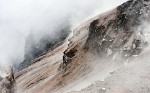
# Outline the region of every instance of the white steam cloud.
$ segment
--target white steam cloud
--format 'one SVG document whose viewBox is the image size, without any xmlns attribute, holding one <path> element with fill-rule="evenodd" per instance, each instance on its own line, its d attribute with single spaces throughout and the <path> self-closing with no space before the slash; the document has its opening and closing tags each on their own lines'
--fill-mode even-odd
<svg viewBox="0 0 150 93">
<path fill-rule="evenodd" d="M 15 62 L 20 62 L 24 60 L 24 54 L 25 54 L 24 50 L 27 36 L 28 36 L 33 33 L 33 36 L 34 40 L 38 41 L 46 35 L 50 37 L 51 37 L 55 38 L 56 30 L 67 24 L 71 25 L 71 28 L 73 28 L 88 18 L 93 16 L 94 15 L 104 12 L 115 7 L 128 0 L 75 0 L 0 0 L 0 64 L 11 65 Z"/>
</svg>

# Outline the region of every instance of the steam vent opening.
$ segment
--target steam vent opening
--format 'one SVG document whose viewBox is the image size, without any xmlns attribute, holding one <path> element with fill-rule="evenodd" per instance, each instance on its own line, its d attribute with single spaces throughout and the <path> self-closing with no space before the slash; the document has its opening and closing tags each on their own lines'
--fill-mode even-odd
<svg viewBox="0 0 150 93">
<path fill-rule="evenodd" d="M 7 4 L 5 1 L 0 1 L 0 6 L 2 2 L 2 10 L 0 10 L 4 16 L 0 16 L 1 23 L 0 24 L 0 31 L 5 31 L 0 36 L 0 43 L 2 41 L 2 45 L 0 44 L 0 93 L 150 93 L 150 63 L 149 59 L 150 53 L 150 48 L 149 44 L 150 40 L 150 0 L 116 0 L 112 1 L 104 0 L 94 0 L 88 2 L 84 0 L 77 0 L 73 2 L 66 0 L 57 2 L 54 0 L 47 1 L 39 0 L 30 0 L 19 2 L 21 1 L 14 0 L 14 3 Z M 10 41 L 11 39 L 14 43 L 5 44 L 3 40 Z M 5 6 L 9 6 L 11 6 L 6 9 Z M 92 16 L 96 12 L 96 16 Z M 32 9 L 27 7 L 32 6 Z M 7 34 L 6 39 L 4 34 Z M 11 32 L 7 31 L 11 29 Z M 16 67 L 13 67 L 14 63 Z M 9 69 L 5 68 L 9 67 Z"/>
</svg>

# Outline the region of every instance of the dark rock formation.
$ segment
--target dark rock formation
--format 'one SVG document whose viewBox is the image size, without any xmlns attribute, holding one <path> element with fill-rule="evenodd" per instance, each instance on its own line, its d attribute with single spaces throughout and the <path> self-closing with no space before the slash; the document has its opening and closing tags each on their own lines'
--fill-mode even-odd
<svg viewBox="0 0 150 93">
<path fill-rule="evenodd" d="M 144 37 L 143 32 L 138 30 L 138 26 L 142 25 L 142 21 L 146 21 L 145 20 L 149 21 L 150 13 L 149 14 L 150 8 L 149 1 L 147 0 L 129 0 L 129 1 L 117 7 L 116 10 L 113 11 L 104 17 L 96 19 L 95 19 L 90 23 L 89 30 L 88 38 L 87 38 L 86 42 L 82 48 L 86 51 L 89 51 L 95 54 L 95 53 L 100 55 L 98 56 L 102 56 L 105 57 L 109 55 L 110 56 L 114 56 L 112 55 L 116 54 L 123 58 L 127 58 L 133 55 L 138 55 L 142 51 L 145 46 L 146 48 L 147 43 L 148 42 L 144 41 Z M 69 51 L 66 53 L 65 51 L 64 55 L 64 59 L 63 63 L 67 65 L 68 65 L 67 61 L 65 61 L 71 59 L 68 56 L 66 60 L 66 54 L 71 52 L 72 48 L 71 50 L 70 47 L 75 48 L 71 46 L 70 45 L 66 51 Z M 81 51 L 79 50 L 78 50 L 76 51 Z M 70 60 L 69 63 L 71 63 Z"/>
</svg>

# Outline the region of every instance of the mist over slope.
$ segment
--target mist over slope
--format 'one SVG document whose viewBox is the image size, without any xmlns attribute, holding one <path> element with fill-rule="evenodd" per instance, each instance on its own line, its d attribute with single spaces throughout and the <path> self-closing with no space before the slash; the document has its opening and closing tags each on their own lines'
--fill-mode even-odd
<svg viewBox="0 0 150 93">
<path fill-rule="evenodd" d="M 134 93 L 140 91 L 139 93 L 143 93 L 143 91 L 149 93 L 149 63 L 148 59 L 149 53 L 149 31 L 150 5 L 149 1 L 145 0 L 129 0 L 129 1 L 107 12 L 98 15 L 84 22 L 75 29 L 73 31 L 72 37 L 66 40 L 59 46 L 48 52 L 42 56 L 40 56 L 38 61 L 30 66 L 16 73 L 15 73 L 17 92 L 26 93 L 65 93 L 69 92 L 74 93 L 100 93 L 98 92 L 107 93 Z"/>
<path fill-rule="evenodd" d="M 55 38 L 51 37 L 45 36 L 45 38 L 42 38 L 37 44 L 32 35 L 32 34 L 27 37 L 25 48 L 24 61 L 20 63 L 18 67 L 17 66 L 17 70 L 21 70 L 24 69 L 24 68 L 29 66 L 36 62 L 36 60 L 35 59 L 41 56 L 57 47 L 63 43 L 64 41 L 69 35 L 71 31 L 70 30 L 70 26 L 65 26 L 67 27 L 62 28 L 60 31 L 56 32 Z"/>
<path fill-rule="evenodd" d="M 0 19 L 0 29 L 1 33 L 0 38 L 0 43 L 1 41 L 0 47 L 1 51 L 0 56 L 0 64 L 11 65 L 17 65 L 25 59 L 26 60 L 27 59 L 26 55 L 31 56 L 29 57 L 35 56 L 30 47 L 35 46 L 41 46 L 43 45 L 42 40 L 49 38 L 47 42 L 51 41 L 50 42 L 58 38 L 60 33 L 64 28 L 65 27 L 70 28 L 66 32 L 71 30 L 73 28 L 74 28 L 86 19 L 87 19 L 95 14 L 108 10 L 124 2 L 124 0 L 114 0 L 117 2 L 113 3 L 115 2 L 107 3 L 111 1 L 105 0 L 76 0 L 77 1 L 63 0 L 60 1 L 56 0 L 24 0 L 0 0 L 0 14 L 1 12 Z M 28 37 L 32 37 L 35 43 L 34 44 L 36 45 L 31 45 L 34 43 L 30 43 L 27 39 Z M 29 49 L 26 48 L 30 45 Z M 109 7 L 104 7 L 107 5 Z"/>
<path fill-rule="evenodd" d="M 0 51 L 1 49 L 0 56 L 0 90 L 2 93 L 5 92 L 14 92 L 16 86 L 15 80 L 13 74 L 13 69 L 9 75 L 9 70 L 5 69 L 10 67 L 8 66 L 11 65 L 15 65 L 13 66 L 17 68 L 18 64 L 24 60 L 25 64 L 24 66 L 19 69 L 22 69 L 34 63 L 33 59 L 37 58 L 38 63 L 42 58 L 45 58 L 48 53 L 44 53 L 46 52 L 50 52 L 49 49 L 51 50 L 60 44 L 60 42 L 66 38 L 70 30 L 74 29 L 77 26 L 83 21 L 94 15 L 105 11 L 117 6 L 118 5 L 125 1 L 123 0 L 114 0 L 117 2 L 113 3 L 115 2 L 107 3 L 111 1 L 105 0 L 100 0 L 102 1 L 96 0 L 90 1 L 84 0 L 78 0 L 74 1 L 64 0 L 59 1 L 57 0 L 23 0 L 0 0 L 0 33 L 1 31 L 0 38 Z M 16 90 L 20 92 L 20 90 L 25 89 L 23 88 Z M 43 55 L 41 58 L 41 53 Z M 108 6 L 106 9 L 106 5 Z M 18 72 L 21 73 L 22 71 Z"/>
</svg>

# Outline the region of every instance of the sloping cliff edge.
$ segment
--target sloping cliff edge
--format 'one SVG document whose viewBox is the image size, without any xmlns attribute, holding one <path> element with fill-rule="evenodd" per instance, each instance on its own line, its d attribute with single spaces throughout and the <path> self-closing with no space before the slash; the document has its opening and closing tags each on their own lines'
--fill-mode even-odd
<svg viewBox="0 0 150 93">
<path fill-rule="evenodd" d="M 148 46 L 148 42 L 145 40 L 145 36 L 143 30 L 138 28 L 142 26 L 143 21 L 149 22 L 149 17 L 150 4 L 149 6 L 150 0 L 129 0 L 129 1 L 108 12 L 99 15 L 85 22 L 73 31 L 73 36 L 65 41 L 64 43 L 52 51 L 48 52 L 48 53 L 41 57 L 39 61 L 32 65 L 15 74 L 17 85 L 17 93 L 24 93 L 22 92 L 29 93 L 65 93 L 71 91 L 75 89 L 81 89 L 85 87 L 95 79 L 98 77 L 102 79 L 106 77 L 110 71 L 113 71 L 122 68 L 124 63 L 130 58 L 136 55 L 141 54 L 144 49 Z M 85 82 L 81 84 L 82 80 Z M 91 93 L 97 93 L 96 91 Z"/>
</svg>

